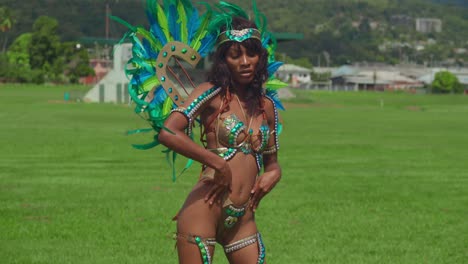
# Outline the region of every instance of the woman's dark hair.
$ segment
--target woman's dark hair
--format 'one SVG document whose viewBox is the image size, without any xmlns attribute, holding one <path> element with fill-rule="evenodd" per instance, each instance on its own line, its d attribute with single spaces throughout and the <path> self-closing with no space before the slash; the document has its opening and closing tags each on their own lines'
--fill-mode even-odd
<svg viewBox="0 0 468 264">
<path fill-rule="evenodd" d="M 223 43 L 218 47 L 213 55 L 213 64 L 210 72 L 208 73 L 207 80 L 217 86 L 222 88 L 222 93 L 225 95 L 233 92 L 236 87 L 234 87 L 231 73 L 226 62 L 226 58 L 227 52 L 232 45 L 241 45 L 254 54 L 259 54 L 259 60 L 255 70 L 253 82 L 252 81 L 248 90 L 248 109 L 249 114 L 253 114 L 257 110 L 263 107 L 261 98 L 263 94 L 262 87 L 263 83 L 267 81 L 268 77 L 268 72 L 267 68 L 268 62 L 268 54 L 265 48 L 263 48 L 261 41 L 253 38 L 249 38 L 240 43 L 239 42 L 229 41 Z M 238 17 L 233 17 L 231 27 L 228 29 L 241 30 L 247 28 L 257 28 L 254 22 Z M 226 27 L 222 27 L 220 32 L 226 31 Z M 227 90 L 231 88 L 231 92 Z"/>
</svg>

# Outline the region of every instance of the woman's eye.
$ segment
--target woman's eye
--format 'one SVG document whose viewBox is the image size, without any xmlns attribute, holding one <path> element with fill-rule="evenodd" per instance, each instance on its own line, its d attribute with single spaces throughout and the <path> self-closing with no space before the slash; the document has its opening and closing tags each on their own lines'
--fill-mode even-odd
<svg viewBox="0 0 468 264">
<path fill-rule="evenodd" d="M 258 55 L 252 52 L 250 52 L 246 54 L 250 57 L 255 57 Z"/>
<path fill-rule="evenodd" d="M 234 53 L 229 56 L 234 59 L 241 57 L 240 56 L 240 54 L 238 53 Z"/>
</svg>

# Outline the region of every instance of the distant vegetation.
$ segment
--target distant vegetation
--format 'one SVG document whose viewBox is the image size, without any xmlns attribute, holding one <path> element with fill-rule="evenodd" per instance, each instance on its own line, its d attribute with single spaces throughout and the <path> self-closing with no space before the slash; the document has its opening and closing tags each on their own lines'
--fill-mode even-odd
<svg viewBox="0 0 468 264">
<path fill-rule="evenodd" d="M 307 66 L 320 64 L 329 66 L 366 61 L 391 63 L 408 62 L 430 65 L 451 65 L 466 66 L 468 62 L 468 11 L 466 1 L 450 0 L 436 0 L 432 1 L 422 0 L 298 0 L 292 1 L 276 0 L 258 1 L 259 9 L 266 13 L 271 31 L 301 33 L 305 36 L 303 40 L 281 43 L 278 51 L 285 58 L 300 59 L 298 63 Z M 147 24 L 143 9 L 143 1 L 129 0 L 119 0 L 97 1 L 90 0 L 76 1 L 57 1 L 51 0 L 27 1 L 4 0 L 0 7 L 9 11 L 11 27 L 4 32 L 0 32 L 0 47 L 4 51 L 8 49 L 17 37 L 24 33 L 31 32 L 34 21 L 41 15 L 46 15 L 56 19 L 59 23 L 57 33 L 62 41 L 78 41 L 84 37 L 119 39 L 126 30 L 123 26 L 111 20 L 106 30 L 106 2 L 112 15 L 118 16 L 133 24 Z M 442 20 L 442 32 L 421 33 L 415 30 L 415 18 L 434 18 Z M 247 9 L 251 9 L 250 1 L 240 0 L 231 0 Z M 216 0 L 205 0 L 212 3 Z"/>
</svg>

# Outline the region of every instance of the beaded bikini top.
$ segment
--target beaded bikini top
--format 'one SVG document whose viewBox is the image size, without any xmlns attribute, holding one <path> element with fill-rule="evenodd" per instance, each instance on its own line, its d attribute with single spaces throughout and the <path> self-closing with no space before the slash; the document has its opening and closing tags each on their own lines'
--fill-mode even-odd
<svg viewBox="0 0 468 264">
<path fill-rule="evenodd" d="M 235 114 L 230 114 L 226 116 L 218 114 L 214 125 L 216 136 L 217 144 L 216 148 L 208 149 L 226 160 L 233 158 L 235 154 L 241 151 L 245 154 L 254 154 L 259 172 L 262 166 L 262 155 L 274 154 L 279 149 L 278 138 L 278 130 L 279 128 L 278 115 L 275 104 L 273 104 L 274 114 L 274 130 L 270 131 L 265 115 L 259 130 L 255 135 L 250 127 L 252 117 L 247 127 Z M 184 115 L 188 120 L 187 134 L 192 136 L 192 128 L 195 118 L 196 111 L 205 103 L 220 93 L 221 87 L 213 87 L 204 92 L 186 107 L 178 107 L 171 112 L 178 112 Z M 274 142 L 272 146 L 267 146 L 272 134 L 274 134 Z M 273 101 L 267 94 L 265 97 L 273 103 Z M 244 112 L 245 120 L 248 120 Z M 243 109 L 239 101 L 242 111 Z"/>
<path fill-rule="evenodd" d="M 250 127 L 250 123 L 248 127 L 234 114 L 231 114 L 225 117 L 218 116 L 215 126 L 215 131 L 217 140 L 218 148 L 210 149 L 210 150 L 227 160 L 231 159 L 239 150 L 246 154 L 261 154 L 266 147 L 269 139 L 270 133 L 269 127 L 265 119 L 263 120 L 258 133 L 254 134 L 252 129 Z"/>
</svg>

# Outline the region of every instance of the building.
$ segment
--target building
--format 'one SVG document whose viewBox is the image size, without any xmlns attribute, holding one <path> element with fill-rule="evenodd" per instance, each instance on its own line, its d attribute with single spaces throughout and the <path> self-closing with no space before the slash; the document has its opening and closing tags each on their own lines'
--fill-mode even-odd
<svg viewBox="0 0 468 264">
<path fill-rule="evenodd" d="M 311 81 L 311 72 L 314 70 L 291 64 L 285 64 L 280 67 L 276 73 L 276 77 L 281 80 L 285 82 L 291 83 L 291 86 L 296 88 L 300 86 L 300 84 L 306 83 L 310 83 Z"/>
<path fill-rule="evenodd" d="M 440 19 L 428 18 L 417 18 L 416 21 L 416 31 L 424 33 L 441 32 L 442 30 L 442 22 Z"/>
<path fill-rule="evenodd" d="M 356 91 L 363 90 L 384 91 L 391 90 L 407 90 L 412 91 L 416 89 L 424 87 L 424 83 L 421 81 L 402 74 L 396 69 L 376 68 L 363 68 L 348 66 L 343 66 L 332 73 L 332 78 L 331 76 L 333 90 L 352 90 Z"/>
<path fill-rule="evenodd" d="M 120 45 L 116 45 L 114 51 L 113 67 L 91 90 L 87 92 L 83 99 L 86 102 L 101 102 L 128 103 L 130 100 L 128 90 L 128 86 L 129 80 L 124 73 L 125 65 L 132 55 L 132 43 L 125 43 Z"/>
</svg>

